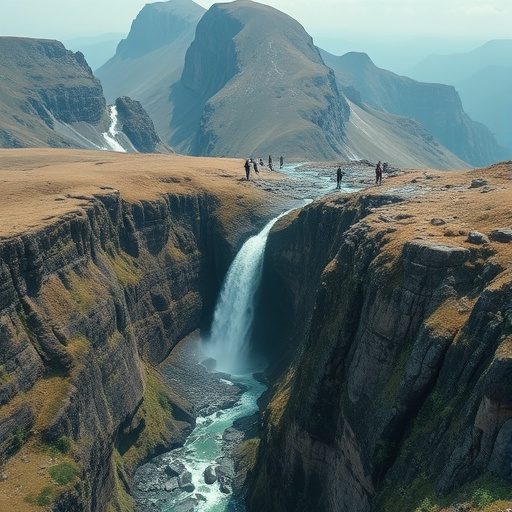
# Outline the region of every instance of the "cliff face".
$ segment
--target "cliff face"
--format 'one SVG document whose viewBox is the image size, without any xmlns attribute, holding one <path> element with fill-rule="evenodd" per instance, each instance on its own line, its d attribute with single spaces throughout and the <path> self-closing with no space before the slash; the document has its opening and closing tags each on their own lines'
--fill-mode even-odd
<svg viewBox="0 0 512 512">
<path fill-rule="evenodd" d="M 120 42 L 116 52 L 116 56 L 123 59 L 136 59 L 172 43 L 184 35 L 194 31 L 197 23 L 205 11 L 204 9 L 191 0 L 174 0 L 165 2 L 158 2 L 145 5 L 133 22 L 128 37 Z"/>
<path fill-rule="evenodd" d="M 115 195 L 108 195 L 90 203 L 85 215 L 64 220 L 42 232 L 1 244 L 2 273 L 1 294 L 3 384 L 1 390 L 2 405 L 8 403 L 12 410 L 2 421 L 2 451 L 9 450 L 14 427 L 27 432 L 40 429 L 43 440 L 50 445 L 64 435 L 80 446 L 84 478 L 74 491 L 77 506 L 83 506 L 85 510 L 104 511 L 112 492 L 111 458 L 114 441 L 122 425 L 130 422 L 144 396 L 145 381 L 144 364 L 154 364 L 164 359 L 176 342 L 200 326 L 205 303 L 211 306 L 215 286 L 212 260 L 208 260 L 206 245 L 213 242 L 215 230 L 210 215 L 215 200 L 207 197 L 169 198 L 160 202 L 128 205 Z M 50 387 L 53 379 L 60 379 L 62 388 L 57 396 L 46 396 L 42 404 L 37 402 L 35 386 Z M 39 408 L 59 410 L 55 417 L 42 418 Z M 69 510 L 69 495 L 62 510 Z M 18 399 L 21 392 L 26 392 L 26 399 Z"/>
<path fill-rule="evenodd" d="M 170 148 L 160 141 L 147 114 L 140 105 L 129 99 L 123 101 L 122 106 L 128 139 L 121 136 L 115 145 L 106 136 L 112 127 L 100 82 L 93 74 L 81 52 L 74 53 L 68 50 L 58 41 L 8 37 L 0 37 L 0 63 L 3 79 L 0 83 L 0 147 L 14 148 L 19 147 L 67 147 L 119 150 L 119 145 L 129 151 L 134 151 L 134 145 L 140 151 L 171 152 Z"/>
<path fill-rule="evenodd" d="M 0 243 L 0 450 L 3 458 L 14 454 L 3 468 L 1 509 L 30 507 L 25 500 L 38 502 L 45 487 L 56 502 L 53 511 L 83 510 L 101 512 L 127 491 L 124 471 L 130 472 L 144 457 L 182 439 L 182 432 L 192 421 L 184 403 L 159 384 L 154 366 L 165 359 L 177 342 L 208 321 L 223 274 L 240 241 L 267 219 L 248 187 L 237 190 L 237 181 L 221 178 L 225 192 L 233 187 L 238 203 L 253 221 L 238 221 L 236 230 L 230 229 L 222 208 L 233 210 L 232 201 L 225 205 L 210 171 L 207 187 L 181 188 L 180 183 L 189 184 L 173 163 L 163 159 L 163 170 L 157 179 L 147 175 L 141 185 L 141 167 L 157 172 L 156 156 L 132 160 L 125 157 L 119 170 L 112 166 L 118 155 L 90 155 L 98 164 L 87 164 L 87 151 L 77 156 L 81 172 L 73 179 L 72 153 L 56 153 L 57 170 L 65 166 L 65 176 L 54 177 L 49 169 L 56 164 L 46 154 L 38 155 L 36 167 L 46 161 L 42 197 L 50 197 L 46 213 L 52 213 L 59 204 L 78 199 L 78 207 L 35 229 L 27 229 L 15 236 L 4 236 Z M 110 186 L 97 187 L 95 193 L 53 195 L 51 183 L 65 187 L 66 180 L 85 179 L 90 173 L 94 182 L 104 179 L 119 186 L 131 175 L 136 181 L 136 191 L 130 200 Z M 57 458 L 76 467 L 77 477 L 66 486 L 58 485 L 46 474 L 56 461 L 47 462 L 49 449 L 67 447 Z M 27 165 L 29 154 L 21 153 L 18 165 Z M 149 186 L 156 186 L 157 196 L 147 195 Z M 77 190 L 90 190 L 82 183 Z M 4 164 L 15 156 L 9 153 Z M 202 167 L 203 174 L 208 167 L 208 161 Z"/>
<path fill-rule="evenodd" d="M 75 123 L 82 122 L 95 125 L 106 121 L 106 106 L 100 83 L 93 75 L 82 54 L 69 51 L 58 41 L 10 37 L 2 37 L 0 41 L 1 54 L 0 61 L 5 79 L 1 86 L 3 93 L 2 105 L 14 114 L 10 120 L 6 119 L 4 129 L 20 140 L 17 146 L 31 146 L 24 140 L 38 138 L 50 145 L 48 128 L 55 130 L 57 123 Z M 54 145 L 65 145 L 64 141 L 58 141 L 64 134 L 54 133 Z"/>
<path fill-rule="evenodd" d="M 252 493 L 251 510 L 285 511 L 330 510 L 416 510 L 428 502 L 433 511 L 471 500 L 478 490 L 490 493 L 489 502 L 512 499 L 504 478 L 511 477 L 508 445 L 512 431 L 511 277 L 509 260 L 512 248 L 509 237 L 496 242 L 496 228 L 510 226 L 511 213 L 497 205 L 509 194 L 504 187 L 511 165 L 494 168 L 488 195 L 470 187 L 470 173 L 462 181 L 426 186 L 425 177 L 413 178 L 429 196 L 410 198 L 412 185 L 394 187 L 387 193 L 372 191 L 353 197 L 334 197 L 312 204 L 295 216 L 278 223 L 268 239 L 265 285 L 261 302 L 285 323 L 275 330 L 271 317 L 264 334 L 268 340 L 267 352 L 275 357 L 269 371 L 276 383 L 269 397 L 256 481 Z M 443 212 L 440 218 L 432 218 L 432 211 Z"/>
<path fill-rule="evenodd" d="M 121 97 L 116 100 L 115 104 L 122 132 L 125 134 L 138 152 L 147 153 L 169 153 L 173 150 L 161 141 L 156 131 L 152 120 L 139 102 L 127 97 Z"/>
</svg>

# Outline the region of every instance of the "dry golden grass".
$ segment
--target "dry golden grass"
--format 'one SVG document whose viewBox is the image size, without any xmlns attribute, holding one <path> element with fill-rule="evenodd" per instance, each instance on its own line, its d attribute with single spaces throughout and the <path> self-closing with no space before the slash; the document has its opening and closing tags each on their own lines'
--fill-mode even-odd
<svg viewBox="0 0 512 512">
<path fill-rule="evenodd" d="M 411 197 L 401 202 L 380 207 L 364 219 L 375 232 L 391 228 L 396 231 L 387 236 L 388 242 L 385 247 L 386 255 L 396 258 L 401 254 L 404 243 L 418 237 L 433 243 L 463 247 L 475 250 L 481 247 L 467 242 L 467 236 L 470 231 L 476 230 L 488 236 L 496 228 L 512 228 L 512 162 L 503 162 L 487 168 L 468 171 L 428 171 L 429 179 L 426 171 L 410 171 L 404 172 L 395 177 L 386 178 L 382 186 L 368 188 L 363 194 L 376 195 L 391 193 L 403 194 L 404 190 L 411 189 Z M 505 267 L 510 267 L 512 262 L 512 244 L 492 242 L 487 246 L 496 253 L 493 260 Z M 486 187 L 470 188 L 472 180 L 481 178 L 487 181 Z M 442 219 L 444 224 L 434 225 L 432 219 Z"/>
<path fill-rule="evenodd" d="M 41 149 L 0 149 L 0 183 L 2 194 L 0 205 L 0 237 L 9 237 L 38 229 L 71 212 L 80 211 L 93 196 L 110 194 L 116 191 L 127 201 L 151 200 L 168 193 L 188 195 L 206 191 L 230 199 L 222 205 L 221 209 L 227 223 L 236 222 L 245 211 L 248 201 L 259 203 L 267 201 L 269 195 L 245 180 L 242 159 L 199 158 L 176 155 L 132 154 L 85 150 Z M 264 179 L 269 181 L 283 179 L 278 173 L 264 173 Z"/>
</svg>

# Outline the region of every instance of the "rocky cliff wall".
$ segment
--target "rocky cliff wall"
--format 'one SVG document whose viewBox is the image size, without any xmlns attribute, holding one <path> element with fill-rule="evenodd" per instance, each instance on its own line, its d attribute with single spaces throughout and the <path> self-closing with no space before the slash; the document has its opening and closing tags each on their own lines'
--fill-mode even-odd
<svg viewBox="0 0 512 512">
<path fill-rule="evenodd" d="M 215 195 L 201 192 L 163 195 L 160 199 L 128 202 L 115 191 L 86 199 L 83 209 L 60 218 L 46 228 L 0 241 L 0 448 L 4 460 L 14 453 L 3 468 L 1 508 L 9 506 L 30 507 L 28 503 L 42 504 L 46 488 L 48 501 L 55 500 L 54 511 L 84 511 L 103 512 L 111 505 L 117 510 L 131 510 L 121 499 L 128 500 L 126 474 L 146 456 L 182 439 L 181 431 L 192 421 L 178 397 L 174 397 L 160 385 L 153 367 L 164 359 L 180 339 L 205 324 L 211 313 L 218 287 L 236 246 L 246 235 L 243 223 L 226 238 L 226 227 L 217 213 L 221 202 Z M 56 466 L 55 459 L 46 460 L 51 450 L 58 452 L 57 459 L 75 468 L 77 477 L 63 485 L 51 484 L 41 476 L 47 466 Z M 249 207 L 254 223 L 250 230 L 265 220 Z M 129 461 L 120 462 L 120 456 L 134 451 Z M 6 490 L 17 479 L 18 489 Z M 144 445 L 143 437 L 154 436 Z M 163 418 L 155 427 L 155 416 Z"/>
<path fill-rule="evenodd" d="M 277 224 L 268 241 L 262 297 L 265 313 L 274 312 L 260 335 L 268 340 L 266 351 L 274 357 L 268 373 L 274 382 L 265 411 L 265 429 L 252 493 L 251 510 L 284 511 L 455 510 L 451 507 L 465 502 L 468 508 L 485 493 L 488 503 L 511 503 L 509 450 L 512 415 L 512 297 L 510 261 L 511 238 L 496 239 L 496 231 L 510 232 L 511 213 L 497 205 L 506 195 L 507 166 L 501 166 L 487 197 L 481 188 L 471 189 L 470 173 L 458 184 L 425 174 L 384 192 L 376 189 L 354 197 L 339 196 L 316 202 Z M 427 179 L 440 179 L 438 185 L 427 185 Z"/>
</svg>

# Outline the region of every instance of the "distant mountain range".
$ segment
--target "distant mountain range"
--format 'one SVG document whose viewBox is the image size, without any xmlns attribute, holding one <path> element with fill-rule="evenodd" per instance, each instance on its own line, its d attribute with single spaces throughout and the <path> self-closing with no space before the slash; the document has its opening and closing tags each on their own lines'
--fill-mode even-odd
<svg viewBox="0 0 512 512">
<path fill-rule="evenodd" d="M 167 152 L 172 150 L 160 140 L 149 117 L 139 102 L 129 99 L 120 99 L 115 105 L 107 106 L 99 80 L 94 77 L 90 68 L 80 52 L 74 53 L 66 49 L 62 43 L 56 41 L 9 37 L 0 37 L 0 147 L 68 147 L 147 152 Z M 137 126 L 141 133 L 132 128 L 129 135 L 124 126 Z"/>
<path fill-rule="evenodd" d="M 471 120 L 462 107 L 459 96 L 453 87 L 423 83 L 377 68 L 366 54 L 350 53 L 338 58 L 318 49 L 299 23 L 276 9 L 248 0 L 216 4 L 206 11 L 191 0 L 174 0 L 146 5 L 135 19 L 127 37 L 118 44 L 115 56 L 96 70 L 96 80 L 81 53 L 70 52 L 60 45 L 73 70 L 56 72 L 44 52 L 33 51 L 42 41 L 4 38 L 3 44 L 32 45 L 32 57 L 41 71 L 39 79 L 25 66 L 16 66 L 9 47 L 2 53 L 10 73 L 23 75 L 27 85 L 18 104 L 12 101 L 13 90 L 0 82 L 0 107 L 5 97 L 12 112 L 0 135 L 0 146 L 31 145 L 84 146 L 84 138 L 91 147 L 101 147 L 109 130 L 113 110 L 106 107 L 106 102 L 117 105 L 120 139 L 131 137 L 129 144 L 135 150 L 134 139 L 147 151 L 170 151 L 169 146 L 184 154 L 238 157 L 284 155 L 287 160 L 320 160 L 353 159 L 384 160 L 401 167 L 459 168 L 483 165 L 507 158 L 507 154 L 486 127 Z M 56 106 L 71 103 L 73 80 L 79 76 L 82 89 L 76 91 L 77 98 L 94 116 L 88 121 L 68 119 Z M 130 126 L 145 131 L 139 138 L 130 131 Z M 85 89 L 92 100 L 85 103 Z M 49 100 L 47 90 L 52 91 L 53 104 Z M 75 78 L 78 61 L 80 72 Z"/>
<path fill-rule="evenodd" d="M 475 122 L 465 113 L 459 96 L 454 87 L 435 83 L 422 83 L 376 67 L 367 54 L 351 52 L 339 57 L 322 52 L 323 59 L 335 72 L 341 89 L 353 88 L 357 91 L 361 102 L 378 110 L 415 119 L 431 132 L 438 141 L 465 161 L 478 166 L 506 157 L 505 149 L 499 147 L 490 130 L 480 123 Z"/>
<path fill-rule="evenodd" d="M 485 124 L 494 134 L 499 144 L 507 148 L 509 157 L 512 153 L 512 103 L 511 99 L 512 83 L 512 39 L 490 41 L 470 52 L 457 54 L 443 55 L 432 55 L 422 61 L 410 71 L 410 75 L 416 79 L 431 82 L 438 82 L 453 85 L 460 94 L 464 108 L 472 118 Z"/>
<path fill-rule="evenodd" d="M 171 84 L 180 79 L 186 51 L 194 39 L 196 26 L 206 10 L 190 0 L 175 0 L 167 2 L 147 3 L 133 22 L 129 35 L 119 43 L 116 53 L 108 62 L 95 71 L 95 75 L 101 80 L 105 96 L 110 103 L 120 96 L 128 96 L 139 100 L 144 106 L 153 121 L 158 132 L 164 139 L 170 138 L 169 125 L 171 112 L 168 99 Z"/>
<path fill-rule="evenodd" d="M 108 99 L 122 94 L 132 95 L 141 101 L 154 121 L 159 133 L 178 151 L 197 155 L 242 156 L 283 153 L 294 159 L 319 159 L 352 158 L 388 159 L 407 166 L 462 167 L 465 163 L 444 148 L 423 128 L 411 120 L 359 107 L 352 117 L 348 100 L 338 89 L 333 73 L 324 63 L 310 37 L 295 20 L 271 7 L 244 0 L 212 7 L 196 25 L 190 23 L 190 16 L 179 22 L 188 5 L 199 19 L 202 15 L 191 0 L 180 0 L 178 11 L 174 2 L 148 4 L 142 9 L 126 41 L 137 38 L 141 47 L 147 45 L 143 37 L 159 31 L 152 26 L 159 13 L 159 24 L 173 25 L 181 40 L 188 39 L 192 44 L 177 46 L 178 37 L 170 42 L 162 37 L 160 48 L 128 58 L 118 49 L 116 56 L 95 72 L 103 84 Z M 364 135 L 361 122 L 379 126 L 370 137 Z M 152 72 L 159 73 L 158 87 L 145 78 Z M 159 61 L 165 65 L 154 66 Z M 404 144 L 412 147 L 404 150 Z"/>
</svg>

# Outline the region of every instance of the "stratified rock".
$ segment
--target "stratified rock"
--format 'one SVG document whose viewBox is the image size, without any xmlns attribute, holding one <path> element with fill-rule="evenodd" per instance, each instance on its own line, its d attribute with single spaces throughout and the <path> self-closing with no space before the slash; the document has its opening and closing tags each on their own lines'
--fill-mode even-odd
<svg viewBox="0 0 512 512">
<path fill-rule="evenodd" d="M 459 266 L 466 262 L 469 258 L 470 252 L 468 249 L 461 247 L 435 243 L 424 240 L 414 240 L 405 244 L 404 249 L 404 254 L 407 259 L 412 262 L 429 267 L 448 267 Z"/>
<path fill-rule="evenodd" d="M 23 38 L 19 37 L 0 37 L 0 66 L 3 78 L 0 84 L 0 124 L 2 128 L 0 135 L 0 147 L 60 147 L 97 148 L 103 138 L 101 134 L 108 129 L 108 119 L 105 100 L 100 82 L 93 74 L 84 57 L 80 52 L 75 53 L 66 49 L 62 43 L 52 40 Z M 76 137 L 76 132 L 82 134 Z"/>
<path fill-rule="evenodd" d="M 480 245 L 484 244 L 489 243 L 489 238 L 485 235 L 477 231 L 470 231 L 468 235 L 467 240 L 468 242 L 476 245 Z"/>
<path fill-rule="evenodd" d="M 508 243 L 512 241 L 512 228 L 501 228 L 493 230 L 488 237 L 493 241 L 504 243 Z"/>
</svg>

